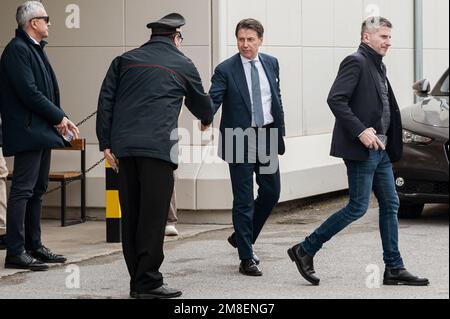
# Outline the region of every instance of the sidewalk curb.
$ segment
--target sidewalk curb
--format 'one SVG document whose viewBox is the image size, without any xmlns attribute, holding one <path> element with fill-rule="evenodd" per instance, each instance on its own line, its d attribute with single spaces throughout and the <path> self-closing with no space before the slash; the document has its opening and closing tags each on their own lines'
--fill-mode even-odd
<svg viewBox="0 0 450 319">
<path fill-rule="evenodd" d="M 101 253 L 71 260 L 69 255 L 67 263 L 61 264 L 49 264 L 49 270 L 53 270 L 59 268 L 63 268 L 72 265 L 90 261 L 98 258 L 102 258 L 111 256 L 117 254 L 122 253 L 122 248 L 111 248 L 111 250 L 105 253 Z M 165 237 L 164 243 L 170 243 L 184 240 L 193 238 L 206 233 L 222 230 L 229 229 L 233 226 L 225 225 L 207 225 L 216 228 L 212 229 L 195 231 L 186 235 L 182 235 L 170 237 Z M 2 268 L 1 270 L 11 271 L 11 273 L 2 275 L 0 272 L 0 280 L 14 276 L 26 274 L 35 272 L 29 270 L 22 270 L 6 269 Z M 189 225 L 192 226 L 205 226 L 203 225 Z M 112 245 L 116 245 L 119 243 L 111 244 Z"/>
</svg>

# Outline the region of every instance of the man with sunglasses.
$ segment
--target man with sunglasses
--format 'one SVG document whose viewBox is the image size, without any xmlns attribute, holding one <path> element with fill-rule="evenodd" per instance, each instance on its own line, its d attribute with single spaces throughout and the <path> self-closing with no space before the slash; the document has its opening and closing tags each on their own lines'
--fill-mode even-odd
<svg viewBox="0 0 450 319">
<path fill-rule="evenodd" d="M 14 166 L 12 183 L 7 208 L 7 254 L 4 268 L 25 269 L 36 271 L 48 270 L 48 263 L 64 263 L 66 258 L 51 251 L 42 244 L 41 239 L 40 219 L 42 206 L 42 197 L 47 190 L 52 148 L 59 148 L 67 146 L 63 136 L 71 134 L 78 139 L 79 130 L 67 117 L 61 108 L 57 79 L 44 50 L 46 44 L 43 40 L 49 36 L 49 18 L 43 5 L 38 1 L 27 1 L 18 7 L 16 17 L 18 25 L 16 36 L 5 49 L 0 60 L 0 104 L 2 120 L 3 142 L 3 151 L 5 156 L 14 156 Z"/>
<path fill-rule="evenodd" d="M 130 297 L 139 299 L 164 298 L 173 298 L 181 296 L 181 291 L 166 286 L 159 270 L 164 258 L 163 247 L 165 230 L 174 184 L 173 172 L 177 167 L 177 141 L 172 138 L 177 135 L 178 119 L 184 99 L 186 105 L 193 115 L 202 122 L 203 127 L 209 126 L 213 119 L 213 108 L 211 98 L 205 93 L 200 76 L 192 61 L 179 50 L 182 40 L 181 27 L 185 24 L 185 20 L 181 15 L 174 13 L 146 26 L 152 30 L 152 39 L 138 49 L 128 52 L 114 60 L 106 76 L 100 93 L 97 120 L 97 134 L 101 151 L 103 151 L 111 166 L 119 172 L 119 194 L 122 213 L 122 232 L 123 252 L 130 276 Z"/>
</svg>

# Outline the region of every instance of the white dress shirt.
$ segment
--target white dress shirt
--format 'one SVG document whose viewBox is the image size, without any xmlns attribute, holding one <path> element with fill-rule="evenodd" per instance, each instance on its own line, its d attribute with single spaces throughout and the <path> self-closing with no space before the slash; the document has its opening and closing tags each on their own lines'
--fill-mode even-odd
<svg viewBox="0 0 450 319">
<path fill-rule="evenodd" d="M 40 44 L 37 40 L 30 36 L 29 36 L 35 44 L 40 45 Z"/>
<path fill-rule="evenodd" d="M 270 84 L 264 69 L 258 57 L 254 58 L 255 65 L 258 70 L 260 81 L 262 100 L 263 109 L 264 117 L 264 125 L 272 124 L 274 121 L 271 111 L 272 107 L 272 95 L 270 87 Z M 243 64 L 249 92 L 252 105 L 252 127 L 256 127 L 255 120 L 253 105 L 252 85 L 251 74 L 251 60 L 246 58 L 241 55 L 241 59 Z"/>
</svg>

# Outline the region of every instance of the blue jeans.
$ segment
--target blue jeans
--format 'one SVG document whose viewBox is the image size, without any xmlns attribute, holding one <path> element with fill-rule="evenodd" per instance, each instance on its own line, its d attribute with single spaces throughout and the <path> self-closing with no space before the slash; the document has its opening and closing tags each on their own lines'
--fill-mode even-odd
<svg viewBox="0 0 450 319">
<path fill-rule="evenodd" d="M 312 234 L 302 243 L 303 248 L 308 255 L 313 256 L 322 248 L 324 243 L 328 242 L 331 238 L 352 223 L 364 216 L 368 209 L 372 190 L 373 190 L 379 203 L 379 224 L 384 253 L 383 255 L 385 264 L 387 268 L 403 268 L 404 264 L 398 246 L 398 218 L 399 200 L 396 192 L 394 176 L 390 159 L 386 151 L 370 151 L 369 159 L 365 161 L 356 161 L 346 160 L 347 171 L 349 184 L 349 190 L 350 200 L 347 206 L 332 216 L 326 221 Z"/>
</svg>

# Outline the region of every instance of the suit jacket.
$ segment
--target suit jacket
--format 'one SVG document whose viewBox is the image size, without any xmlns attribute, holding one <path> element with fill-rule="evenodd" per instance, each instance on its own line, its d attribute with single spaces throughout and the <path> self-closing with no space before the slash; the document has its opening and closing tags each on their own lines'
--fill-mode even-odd
<svg viewBox="0 0 450 319">
<path fill-rule="evenodd" d="M 227 137 L 225 133 L 225 128 L 245 130 L 252 127 L 252 108 L 250 95 L 240 54 L 238 53 L 216 67 L 212 80 L 212 85 L 209 93 L 215 105 L 215 113 L 222 105 L 222 115 L 220 127 L 221 137 L 219 152 L 219 156 L 224 160 L 228 160 L 226 145 L 232 145 L 233 152 L 236 153 L 236 141 L 227 141 Z M 272 96 L 272 107 L 271 112 L 274 119 L 273 127 L 278 130 L 278 154 L 282 156 L 285 152 L 285 144 L 283 138 L 285 131 L 284 113 L 280 89 L 279 68 L 279 64 L 277 59 L 271 56 L 260 53 L 259 58 L 267 76 L 270 85 Z"/>
<path fill-rule="evenodd" d="M 337 157 L 349 160 L 365 161 L 369 158 L 369 150 L 359 141 L 359 135 L 369 127 L 373 127 L 377 132 L 381 132 L 381 123 L 383 107 L 380 83 L 377 77 L 378 68 L 373 58 L 374 51 L 370 53 L 371 48 L 362 43 L 358 51 L 344 59 L 341 65 L 336 79 L 331 89 L 328 99 L 328 104 L 336 118 L 331 148 L 331 155 Z M 391 110 L 391 118 L 390 127 L 387 133 L 388 139 L 387 151 L 392 162 L 400 160 L 403 150 L 401 114 L 393 90 L 388 80 L 388 87 Z"/>
<path fill-rule="evenodd" d="M 59 89 L 56 77 L 43 51 L 44 41 L 39 45 L 34 43 L 30 37 L 22 30 L 18 28 L 15 38 L 8 44 L 3 53 L 0 62 L 0 110 L 2 118 L 3 140 L 3 151 L 5 156 L 11 156 L 22 152 L 63 147 L 67 144 L 57 132 L 54 126 L 59 124 L 63 119 L 65 114 L 60 107 Z"/>
</svg>

